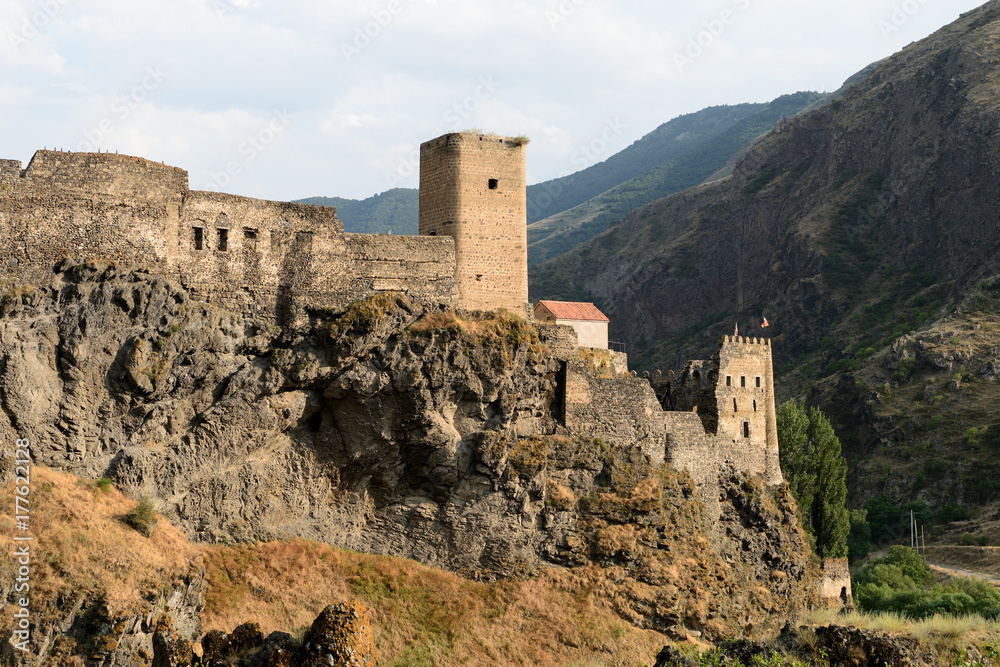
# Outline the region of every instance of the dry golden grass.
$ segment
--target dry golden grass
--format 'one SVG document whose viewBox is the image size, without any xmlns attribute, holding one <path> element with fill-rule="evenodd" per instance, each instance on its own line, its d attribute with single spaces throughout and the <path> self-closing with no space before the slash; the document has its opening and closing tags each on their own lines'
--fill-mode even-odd
<svg viewBox="0 0 1000 667">
<path fill-rule="evenodd" d="M 151 537 L 146 539 L 117 519 L 135 508 L 136 502 L 113 488 L 102 492 L 95 483 L 83 481 L 76 477 L 35 466 L 31 469 L 30 532 L 15 531 L 14 483 L 8 484 L 0 492 L 0 576 L 9 581 L 18 566 L 14 560 L 14 535 L 31 535 L 30 596 L 32 609 L 42 614 L 51 609 L 60 594 L 91 593 L 103 596 L 111 613 L 141 606 L 144 594 L 160 590 L 175 579 L 185 575 L 201 556 L 179 530 L 167 521 L 160 521 Z M 0 627 L 9 622 L 10 614 L 6 608 L 0 611 Z"/>
<path fill-rule="evenodd" d="M 663 635 L 629 626 L 612 611 L 594 602 L 590 592 L 601 584 L 599 570 L 575 572 L 553 571 L 533 580 L 480 583 L 402 559 L 359 554 L 301 540 L 236 547 L 212 546 L 204 550 L 211 588 L 203 618 L 205 631 L 216 629 L 229 630 L 247 620 L 257 620 L 265 633 L 278 629 L 301 635 L 325 605 L 347 599 L 359 599 L 367 608 L 376 632 L 377 650 L 385 665 L 437 665 L 470 664 L 519 665 L 649 665 L 665 641 Z"/>
<path fill-rule="evenodd" d="M 85 593 L 92 599 L 102 596 L 111 613 L 143 608 L 145 594 L 158 592 L 197 564 L 204 563 L 209 584 L 202 630 L 230 630 L 247 621 L 258 621 L 265 633 L 278 630 L 302 635 L 323 608 L 333 603 L 357 598 L 368 608 L 383 665 L 649 665 L 667 640 L 657 632 L 636 629 L 595 599 L 607 576 L 600 569 L 552 570 L 535 579 L 482 583 L 401 559 L 360 554 L 302 540 L 238 546 L 192 546 L 178 529 L 161 516 L 151 538 L 144 537 L 118 520 L 137 504 L 114 488 L 105 493 L 97 484 L 35 466 L 32 471 L 31 522 L 31 605 L 39 620 L 53 614 L 59 596 L 63 607 Z M 0 575 L 7 580 L 15 573 L 13 484 L 0 491 Z M 9 627 L 12 610 L 4 608 L 0 613 Z"/>
<path fill-rule="evenodd" d="M 587 365 L 590 371 L 597 377 L 613 377 L 614 373 L 614 355 L 610 350 L 590 348 L 580 348 L 579 353 L 580 357 Z"/>
<path fill-rule="evenodd" d="M 882 613 L 866 614 L 857 612 L 844 615 L 839 615 L 836 609 L 823 609 L 813 611 L 800 618 L 801 623 L 814 626 L 831 625 L 850 626 L 900 636 L 908 636 L 939 649 L 946 649 L 960 647 L 964 644 L 979 645 L 1000 642 L 1000 621 L 990 621 L 978 616 L 957 617 L 937 616 L 919 621 L 914 621 L 893 613 Z"/>
</svg>

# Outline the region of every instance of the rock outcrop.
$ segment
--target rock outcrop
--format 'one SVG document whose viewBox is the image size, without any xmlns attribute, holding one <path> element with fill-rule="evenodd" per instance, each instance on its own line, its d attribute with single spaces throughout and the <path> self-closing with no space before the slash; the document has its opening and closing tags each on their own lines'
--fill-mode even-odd
<svg viewBox="0 0 1000 667">
<path fill-rule="evenodd" d="M 558 386 L 576 349 L 560 328 L 532 325 L 512 315 L 457 313 L 416 305 L 399 295 L 377 295 L 339 313 L 315 312 L 307 325 L 284 329 L 249 320 L 194 300 L 174 284 L 143 272 L 93 262 L 62 265 L 50 285 L 11 294 L 0 310 L 0 442 L 28 437 L 37 461 L 91 478 L 110 476 L 120 488 L 154 498 L 189 536 L 204 541 L 239 541 L 301 536 L 364 552 L 399 555 L 482 579 L 529 574 L 546 565 L 599 566 L 600 582 L 615 581 L 603 592 L 623 617 L 643 627 L 720 636 L 736 628 L 764 631 L 812 601 L 815 572 L 788 493 L 736 471 L 720 471 L 718 513 L 707 513 L 691 478 L 649 458 L 649 441 L 640 446 L 623 435 L 613 442 L 564 427 Z"/>
<path fill-rule="evenodd" d="M 914 638 L 894 636 L 884 633 L 847 626 L 833 625 L 812 628 L 805 626 L 795 629 L 789 625 L 772 641 L 733 640 L 722 643 L 711 655 L 712 664 L 788 664 L 788 658 L 798 659 L 807 664 L 821 664 L 833 667 L 883 667 L 888 664 L 897 667 L 915 667 L 925 665 L 952 664 L 947 647 L 926 651 L 918 651 L 918 643 Z M 654 667 L 693 667 L 698 663 L 674 647 L 667 646 L 659 653 Z M 977 656 L 979 652 L 972 648 Z"/>
</svg>

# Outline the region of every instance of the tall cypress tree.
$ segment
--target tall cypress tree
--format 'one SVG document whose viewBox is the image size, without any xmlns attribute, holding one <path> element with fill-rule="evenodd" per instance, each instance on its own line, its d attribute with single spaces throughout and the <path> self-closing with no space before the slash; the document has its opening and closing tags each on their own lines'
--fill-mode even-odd
<svg viewBox="0 0 1000 667">
<path fill-rule="evenodd" d="M 826 416 L 817 408 L 813 407 L 807 413 L 801 402 L 788 401 L 777 409 L 777 422 L 782 472 L 799 506 L 799 516 L 806 529 L 815 536 L 817 554 L 822 558 L 841 558 L 847 556 L 847 540 L 850 528 L 850 516 L 846 506 L 846 462 L 842 456 L 841 445 Z"/>
<path fill-rule="evenodd" d="M 812 469 L 815 448 L 809 437 L 809 417 L 801 402 L 788 401 L 777 408 L 777 428 L 782 472 L 798 505 L 798 515 L 801 523 L 808 527 L 811 523 L 811 511 L 815 490 L 816 479 Z"/>
<path fill-rule="evenodd" d="M 812 511 L 817 553 L 822 558 L 843 558 L 847 556 L 847 540 L 850 529 L 849 513 L 846 507 L 846 462 L 842 454 L 841 444 L 828 419 L 817 407 L 810 409 L 809 436 L 815 447 L 813 468 L 816 481 L 816 490 Z"/>
</svg>

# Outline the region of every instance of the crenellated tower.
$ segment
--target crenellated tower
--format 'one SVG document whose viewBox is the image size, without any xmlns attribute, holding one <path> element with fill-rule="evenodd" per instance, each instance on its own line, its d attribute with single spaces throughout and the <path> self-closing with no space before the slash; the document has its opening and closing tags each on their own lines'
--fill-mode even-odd
<svg viewBox="0 0 1000 667">
<path fill-rule="evenodd" d="M 771 345 L 770 339 L 726 336 L 719 349 L 716 364 L 718 373 L 715 390 L 715 399 L 718 421 L 716 437 L 721 441 L 730 442 L 736 451 L 744 450 L 749 461 L 763 457 L 764 475 L 770 484 L 782 484 L 776 423 Z"/>
<path fill-rule="evenodd" d="M 420 152 L 419 233 L 423 236 L 449 236 L 454 239 L 456 263 L 455 277 L 462 307 L 479 310 L 490 310 L 501 307 L 527 315 L 528 302 L 526 212 L 526 169 L 524 141 L 494 135 L 464 132 L 447 134 L 422 144 Z"/>
</svg>

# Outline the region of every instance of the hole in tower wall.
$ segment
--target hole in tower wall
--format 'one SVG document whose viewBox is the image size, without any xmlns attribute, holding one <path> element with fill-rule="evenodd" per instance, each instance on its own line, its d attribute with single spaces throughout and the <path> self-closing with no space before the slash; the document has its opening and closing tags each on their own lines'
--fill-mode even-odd
<svg viewBox="0 0 1000 667">
<path fill-rule="evenodd" d="M 204 246 L 204 229 L 200 227 L 194 227 L 194 250 L 202 250 Z"/>
<path fill-rule="evenodd" d="M 488 182 L 488 186 L 490 190 L 496 190 L 498 187 L 498 179 L 489 179 Z"/>
<path fill-rule="evenodd" d="M 750 436 L 750 426 L 749 422 L 745 421 L 743 424 L 743 432 L 744 438 L 749 438 Z"/>
<path fill-rule="evenodd" d="M 755 378 L 756 388 L 761 388 L 761 378 L 760 376 L 756 376 Z"/>
<path fill-rule="evenodd" d="M 732 386 L 732 377 L 728 375 L 726 377 L 726 386 L 728 387 Z"/>
<path fill-rule="evenodd" d="M 736 400 L 734 397 L 733 402 L 734 412 L 738 412 L 737 398 Z"/>
<path fill-rule="evenodd" d="M 218 251 L 228 251 L 228 229 L 218 229 Z"/>
</svg>

